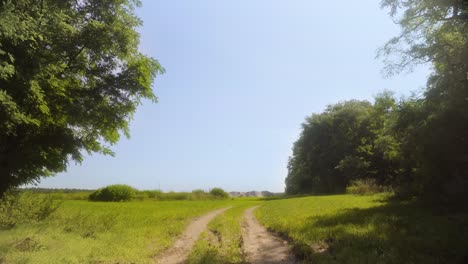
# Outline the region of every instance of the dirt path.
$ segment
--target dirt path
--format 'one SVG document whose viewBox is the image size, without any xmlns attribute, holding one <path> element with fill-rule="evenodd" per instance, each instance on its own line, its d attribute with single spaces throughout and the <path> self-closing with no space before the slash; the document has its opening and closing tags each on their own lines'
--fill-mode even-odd
<svg viewBox="0 0 468 264">
<path fill-rule="evenodd" d="M 245 216 L 245 221 L 243 226 L 244 236 L 244 246 L 247 257 L 247 261 L 252 264 L 292 264 L 296 262 L 291 252 L 291 248 L 286 241 L 274 236 L 265 229 L 256 219 L 253 212 L 258 206 L 246 209 Z"/>
<path fill-rule="evenodd" d="M 191 249 L 195 243 L 201 233 L 205 230 L 208 223 L 218 215 L 231 208 L 230 206 L 226 208 L 220 209 L 209 213 L 198 218 L 188 225 L 186 229 L 180 238 L 175 242 L 171 248 L 170 248 L 160 256 L 155 257 L 155 263 L 166 264 L 176 264 L 183 263 L 186 259 Z"/>
</svg>

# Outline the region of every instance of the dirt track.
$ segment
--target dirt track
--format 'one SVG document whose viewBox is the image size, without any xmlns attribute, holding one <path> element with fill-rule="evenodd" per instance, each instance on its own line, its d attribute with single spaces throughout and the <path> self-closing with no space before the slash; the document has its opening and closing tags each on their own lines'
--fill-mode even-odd
<svg viewBox="0 0 468 264">
<path fill-rule="evenodd" d="M 244 222 L 242 227 L 243 233 L 244 250 L 246 254 L 246 260 L 251 264 L 292 264 L 296 263 L 295 259 L 291 253 L 291 248 L 287 242 L 273 235 L 260 225 L 254 216 L 253 212 L 258 206 L 246 210 L 244 214 Z M 230 207 L 211 212 L 198 218 L 188 225 L 181 237 L 165 252 L 161 255 L 155 258 L 155 263 L 162 264 L 181 264 L 185 262 L 191 249 L 200 235 L 206 229 L 207 224 L 217 216 L 230 208 Z"/>
<path fill-rule="evenodd" d="M 253 207 L 246 210 L 245 215 L 245 220 L 243 228 L 244 234 L 244 247 L 248 262 L 252 264 L 292 264 L 296 262 L 291 252 L 291 248 L 287 242 L 279 238 L 274 236 L 266 230 L 263 226 L 259 224 L 254 215 L 253 212 L 257 207 Z"/>
<path fill-rule="evenodd" d="M 155 263 L 166 264 L 175 264 L 184 263 L 191 249 L 195 243 L 201 233 L 205 230 L 208 223 L 218 215 L 229 209 L 230 207 L 213 211 L 200 217 L 188 225 L 188 226 L 180 238 L 174 243 L 172 247 L 162 254 L 163 255 L 155 257 Z"/>
</svg>

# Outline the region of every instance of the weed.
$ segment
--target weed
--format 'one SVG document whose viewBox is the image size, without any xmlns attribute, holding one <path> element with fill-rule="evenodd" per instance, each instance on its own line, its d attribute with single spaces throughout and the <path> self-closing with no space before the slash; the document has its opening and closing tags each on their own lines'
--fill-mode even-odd
<svg viewBox="0 0 468 264">
<path fill-rule="evenodd" d="M 36 194 L 29 192 L 14 191 L 4 195 L 0 202 L 0 229 L 9 229 L 14 227 L 18 224 L 23 223 L 37 222 L 45 219 L 58 209 L 61 203 L 53 198 L 53 196 L 46 194 Z"/>
<path fill-rule="evenodd" d="M 346 192 L 350 194 L 366 195 L 370 195 L 382 192 L 385 191 L 383 187 L 378 185 L 375 179 L 360 179 L 358 180 L 352 181 L 350 185 L 346 188 Z"/>
</svg>

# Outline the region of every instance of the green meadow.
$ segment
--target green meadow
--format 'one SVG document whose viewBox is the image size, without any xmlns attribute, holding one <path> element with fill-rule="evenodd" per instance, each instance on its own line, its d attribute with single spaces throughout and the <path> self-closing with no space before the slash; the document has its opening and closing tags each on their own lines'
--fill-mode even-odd
<svg viewBox="0 0 468 264">
<path fill-rule="evenodd" d="M 124 263 L 150 263 L 153 257 L 157 255 L 170 245 L 181 232 L 191 219 L 212 210 L 227 206 L 229 200 L 197 201 L 142 201 L 120 202 L 97 202 L 66 200 L 60 206 L 58 210 L 42 221 L 22 224 L 6 230 L 0 230 L 0 263 Z"/>
<path fill-rule="evenodd" d="M 394 201 L 388 194 L 367 195 L 341 195 L 294 197 L 278 197 L 273 199 L 245 198 L 164 201 L 148 199 L 134 199 L 128 202 L 95 202 L 84 200 L 61 200 L 56 210 L 42 220 L 21 221 L 9 228 L 3 227 L 0 231 L 0 263 L 153 263 L 164 250 L 170 247 L 193 219 L 215 209 L 231 207 L 210 222 L 191 250 L 187 262 L 191 264 L 246 263 L 243 247 L 242 231 L 243 215 L 247 208 L 260 205 L 255 213 L 260 223 L 279 236 L 290 241 L 293 246 L 293 253 L 304 263 L 447 263 L 463 263 L 467 250 L 465 239 L 468 235 L 468 214 L 448 208 L 427 207 L 414 201 Z M 38 197 L 42 194 L 29 194 Z"/>
<path fill-rule="evenodd" d="M 308 263 L 320 264 L 343 263 L 351 264 L 372 263 L 466 263 L 468 251 L 466 240 L 468 236 L 468 213 L 462 213 L 452 208 L 429 207 L 419 204 L 415 201 L 393 201 L 390 197 L 381 194 L 369 196 L 343 195 L 320 196 L 275 200 L 264 203 L 256 212 L 258 218 L 266 227 L 293 242 L 295 254 Z"/>
</svg>

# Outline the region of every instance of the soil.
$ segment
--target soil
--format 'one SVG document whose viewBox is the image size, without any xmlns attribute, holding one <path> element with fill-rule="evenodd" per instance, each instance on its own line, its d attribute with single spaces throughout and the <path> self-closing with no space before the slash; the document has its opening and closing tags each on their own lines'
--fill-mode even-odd
<svg viewBox="0 0 468 264">
<path fill-rule="evenodd" d="M 258 206 L 246 210 L 244 216 L 244 220 L 242 228 L 243 232 L 243 244 L 247 262 L 251 264 L 292 264 L 297 263 L 291 251 L 291 247 L 288 242 L 272 234 L 256 220 L 253 212 Z M 200 235 L 206 228 L 209 222 L 217 216 L 230 208 L 230 207 L 211 212 L 194 220 L 186 229 L 179 239 L 165 252 L 161 255 L 155 258 L 155 263 L 162 264 L 181 264 L 185 262 L 191 249 Z"/>
<path fill-rule="evenodd" d="M 191 249 L 195 243 L 199 236 L 206 228 L 208 223 L 218 215 L 230 208 L 228 207 L 211 212 L 196 219 L 191 223 L 188 226 L 184 232 L 181 236 L 173 245 L 173 246 L 161 255 L 155 258 L 155 263 L 166 264 L 177 264 L 184 263 L 189 254 Z"/>
<path fill-rule="evenodd" d="M 248 263 L 255 264 L 290 264 L 297 263 L 291 251 L 291 247 L 288 242 L 272 234 L 256 220 L 253 212 L 258 206 L 246 209 L 245 216 L 245 221 L 243 225 L 244 238 L 243 238 L 246 257 Z"/>
</svg>

